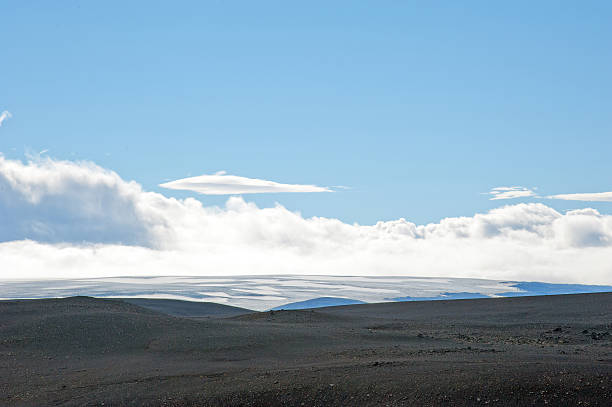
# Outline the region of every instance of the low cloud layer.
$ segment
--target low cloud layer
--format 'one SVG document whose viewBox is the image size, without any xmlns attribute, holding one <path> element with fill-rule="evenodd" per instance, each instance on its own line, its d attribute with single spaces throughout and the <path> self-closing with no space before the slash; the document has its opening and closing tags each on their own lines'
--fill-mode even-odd
<svg viewBox="0 0 612 407">
<path fill-rule="evenodd" d="M 249 178 L 232 175 L 228 175 L 223 171 L 212 175 L 204 175 L 182 179 L 160 184 L 160 187 L 176 190 L 185 190 L 207 195 L 233 195 L 263 193 L 312 192 L 332 192 L 329 188 L 314 185 L 284 184 L 266 180 Z"/>
<path fill-rule="evenodd" d="M 599 202 L 612 202 L 612 192 L 601 192 L 597 193 L 584 193 L 562 194 L 554 195 L 547 197 L 551 199 L 567 200 L 576 201 Z"/>
<path fill-rule="evenodd" d="M 210 276 L 264 274 L 382 275 L 470 277 L 510 280 L 603 284 L 612 284 L 612 217 L 587 208 L 562 214 L 541 203 L 510 205 L 468 217 L 445 218 L 438 223 L 418 225 L 403 219 L 366 226 L 344 223 L 339 220 L 319 217 L 305 218 L 280 206 L 261 208 L 238 197 L 230 197 L 224 207 L 207 207 L 194 198 L 176 199 L 143 190 L 139 184 L 123 180 L 118 174 L 87 162 L 54 161 L 48 158 L 26 163 L 0 157 L 0 257 L 2 261 L 0 279 L 134 275 L 206 275 Z"/>
<path fill-rule="evenodd" d="M 11 113 L 5 110 L 1 113 L 0 114 L 0 126 L 2 126 L 3 122 L 7 119 L 12 117 Z"/>
<path fill-rule="evenodd" d="M 524 187 L 518 186 L 511 187 L 497 187 L 492 189 L 488 194 L 491 195 L 490 200 L 500 200 L 521 198 L 532 197 L 536 196 L 535 192 L 530 189 Z"/>
</svg>

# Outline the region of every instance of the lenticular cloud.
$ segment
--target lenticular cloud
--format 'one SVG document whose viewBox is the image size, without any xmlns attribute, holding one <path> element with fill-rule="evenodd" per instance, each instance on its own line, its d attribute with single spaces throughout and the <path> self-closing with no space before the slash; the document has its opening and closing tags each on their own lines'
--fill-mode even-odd
<svg viewBox="0 0 612 407">
<path fill-rule="evenodd" d="M 313 185 L 283 184 L 267 180 L 249 178 L 232 175 L 227 175 L 224 170 L 213 175 L 204 175 L 177 180 L 158 185 L 166 189 L 185 190 L 195 192 L 204 195 L 228 195 L 247 194 L 266 193 L 309 192 L 333 192 L 329 188 Z"/>
<path fill-rule="evenodd" d="M 229 198 L 224 208 L 207 207 L 193 198 L 181 200 L 146 191 L 137 183 L 125 181 L 117 174 L 88 162 L 73 162 L 48 159 L 25 163 L 0 157 L 0 279 L 67 277 L 71 278 L 122 275 L 192 275 L 303 274 L 441 276 L 579 283 L 612 284 L 612 217 L 588 208 L 562 214 L 545 205 L 536 203 L 507 206 L 470 217 L 446 218 L 435 224 L 418 225 L 402 219 L 365 226 L 347 224 L 335 219 L 317 217 L 305 218 L 280 206 L 261 208 L 238 197 Z"/>
</svg>

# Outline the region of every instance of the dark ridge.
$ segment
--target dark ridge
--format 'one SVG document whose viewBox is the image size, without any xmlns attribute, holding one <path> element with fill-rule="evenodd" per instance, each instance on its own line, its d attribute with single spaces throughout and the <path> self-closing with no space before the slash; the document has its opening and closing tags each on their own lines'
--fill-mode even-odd
<svg viewBox="0 0 612 407">
<path fill-rule="evenodd" d="M 232 317 L 252 313 L 256 311 L 243 308 L 210 302 L 200 302 L 169 299 L 124 298 L 118 300 L 168 315 L 180 317 L 201 318 L 213 317 L 218 318 Z"/>
</svg>

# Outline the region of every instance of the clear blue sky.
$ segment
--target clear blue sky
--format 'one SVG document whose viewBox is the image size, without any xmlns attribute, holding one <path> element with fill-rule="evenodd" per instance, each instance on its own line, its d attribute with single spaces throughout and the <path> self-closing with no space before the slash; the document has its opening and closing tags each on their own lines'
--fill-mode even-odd
<svg viewBox="0 0 612 407">
<path fill-rule="evenodd" d="M 49 149 L 48 156 L 63 159 L 88 159 L 138 182 L 148 189 L 183 198 L 192 194 L 160 189 L 157 185 L 165 181 L 224 170 L 231 174 L 282 182 L 352 187 L 333 193 L 252 195 L 247 198 L 265 207 L 276 201 L 307 216 L 318 215 L 365 223 L 404 217 L 419 224 L 450 216 L 469 215 L 515 201 L 490 201 L 482 193 L 499 186 L 537 187 L 541 195 L 612 191 L 612 3 L 592 1 L 433 2 L 323 2 L 249 1 L 147 2 L 25 1 L 0 2 L 0 109 L 13 113 L 0 129 L 0 151 L 10 158 L 23 158 L 25 153 Z M 560 210 L 589 206 L 611 214 L 612 204 L 541 200 Z M 206 204 L 221 204 L 225 197 L 199 197 Z"/>
</svg>

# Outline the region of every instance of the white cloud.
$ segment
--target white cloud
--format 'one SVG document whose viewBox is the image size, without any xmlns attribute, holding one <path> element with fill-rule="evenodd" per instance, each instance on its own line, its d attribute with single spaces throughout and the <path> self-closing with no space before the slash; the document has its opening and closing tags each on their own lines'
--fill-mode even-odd
<svg viewBox="0 0 612 407">
<path fill-rule="evenodd" d="M 603 202 L 612 202 L 612 192 L 601 192 L 599 193 L 584 193 L 562 194 L 548 196 L 548 198 L 553 199 L 565 200 L 580 201 Z"/>
<path fill-rule="evenodd" d="M 227 175 L 223 170 L 213 175 L 204 175 L 181 179 L 161 184 L 159 185 L 164 188 L 178 190 L 186 190 L 208 195 L 233 195 L 242 194 L 265 193 L 306 192 L 332 192 L 329 188 L 313 185 L 283 184 L 272 181 L 242 177 L 233 175 Z"/>
<path fill-rule="evenodd" d="M 535 197 L 536 195 L 534 191 L 530 189 L 524 187 L 518 186 L 512 187 L 497 187 L 492 189 L 488 194 L 492 196 L 489 200 L 499 200 L 520 198 L 531 197 Z"/>
<path fill-rule="evenodd" d="M 142 209 L 150 206 L 154 196 L 165 201 L 171 201 L 159 195 L 143 192 L 140 186 L 133 182 L 125 182 L 116 173 L 105 170 L 91 163 L 79 163 L 39 158 L 25 165 L 19 161 L 8 160 L 0 155 L 0 237 L 0 241 L 31 239 L 43 242 L 71 242 L 122 243 L 134 245 L 154 245 L 151 235 L 151 228 L 159 228 L 165 219 Z"/>
<path fill-rule="evenodd" d="M 7 119 L 12 117 L 12 115 L 8 110 L 7 112 L 6 110 L 1 113 L 0 114 L 0 126 L 2 126 L 2 123 Z"/>
<path fill-rule="evenodd" d="M 47 158 L 25 163 L 0 157 L 0 279 L 67 277 L 71 278 L 125 275 L 208 275 L 289 274 L 443 276 L 575 283 L 612 284 L 612 217 L 590 209 L 560 213 L 541 203 L 509 205 L 469 217 L 446 218 L 437 223 L 418 225 L 403 219 L 364 226 L 321 217 L 305 218 L 280 206 L 261 208 L 238 197 L 230 197 L 224 207 L 206 207 L 193 198 L 179 200 L 143 190 L 137 183 L 124 181 L 116 173 L 87 162 L 57 161 Z"/>
</svg>

